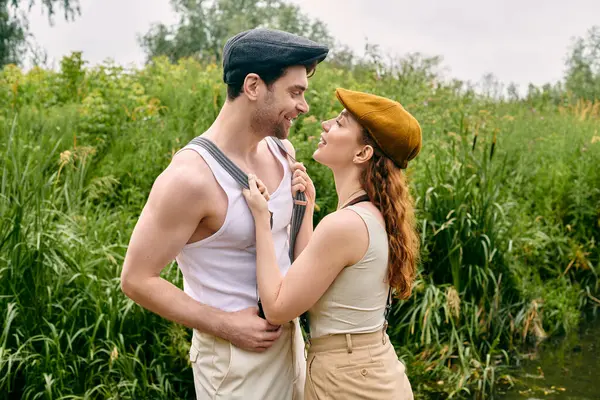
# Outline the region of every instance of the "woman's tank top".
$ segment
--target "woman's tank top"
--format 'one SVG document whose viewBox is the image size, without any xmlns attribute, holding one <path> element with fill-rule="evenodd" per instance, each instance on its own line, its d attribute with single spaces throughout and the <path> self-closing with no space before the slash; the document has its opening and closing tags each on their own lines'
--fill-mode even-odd
<svg viewBox="0 0 600 400">
<path fill-rule="evenodd" d="M 385 228 L 370 210 L 354 205 L 346 208 L 358 214 L 363 220 L 368 231 L 369 239 L 368 249 L 361 260 L 355 264 L 344 268 L 325 293 L 309 311 L 310 332 L 312 338 L 334 334 L 357 333 L 369 333 L 382 329 L 385 320 L 384 314 L 390 287 L 387 282 L 388 258 L 388 236 Z"/>
</svg>

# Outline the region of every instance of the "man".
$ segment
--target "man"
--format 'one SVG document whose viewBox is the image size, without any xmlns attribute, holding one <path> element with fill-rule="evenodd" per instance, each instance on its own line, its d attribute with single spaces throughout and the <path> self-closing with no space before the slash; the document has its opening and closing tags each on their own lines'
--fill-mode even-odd
<svg viewBox="0 0 600 400">
<path fill-rule="evenodd" d="M 140 305 L 164 317 L 193 329 L 193 337 L 190 352 L 197 398 L 281 400 L 301 399 L 305 375 L 302 338 L 297 321 L 281 326 L 273 326 L 257 314 L 256 257 L 253 218 L 242 194 L 242 188 L 203 147 L 190 143 L 177 153 L 170 164 L 156 180 L 131 238 L 121 275 L 123 292 Z M 273 217 L 273 234 L 281 270 L 285 274 L 290 264 L 288 249 L 288 232 L 293 206 L 292 172 L 287 160 L 270 136 L 282 139 L 289 153 L 294 156 L 294 150 L 287 138 L 292 121 L 301 113 L 307 113 L 309 109 L 304 97 L 310 72 L 327 56 L 328 48 L 307 39 L 284 32 L 266 29 L 255 29 L 241 33 L 228 40 L 223 51 L 223 79 L 227 86 L 227 99 L 216 120 L 202 136 L 213 143 L 244 172 L 256 175 L 262 182 Z M 162 269 L 175 257 L 185 279 L 183 291 L 159 276 Z M 312 231 L 312 205 L 308 205 L 295 248 L 296 255 L 301 251 Z"/>
</svg>

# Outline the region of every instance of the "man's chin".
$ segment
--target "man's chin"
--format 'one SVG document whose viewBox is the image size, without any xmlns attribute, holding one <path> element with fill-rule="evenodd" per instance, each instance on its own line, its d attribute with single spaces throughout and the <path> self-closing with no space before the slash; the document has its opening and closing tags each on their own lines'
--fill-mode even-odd
<svg viewBox="0 0 600 400">
<path fill-rule="evenodd" d="M 283 130 L 278 130 L 274 132 L 274 136 L 277 138 L 281 140 L 286 140 L 289 136 L 289 130 L 285 129 Z"/>
</svg>

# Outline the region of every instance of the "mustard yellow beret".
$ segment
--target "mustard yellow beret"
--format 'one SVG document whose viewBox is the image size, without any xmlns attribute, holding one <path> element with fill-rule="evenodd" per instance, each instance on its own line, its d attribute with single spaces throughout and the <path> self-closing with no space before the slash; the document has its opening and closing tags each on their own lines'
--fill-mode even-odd
<svg viewBox="0 0 600 400">
<path fill-rule="evenodd" d="M 368 132 L 386 156 L 393 160 L 397 166 L 403 169 L 407 167 L 408 161 L 412 160 L 420 152 L 422 144 L 422 131 L 419 123 L 400 103 L 380 96 L 338 88 L 336 92 L 336 96 L 346 109 Z"/>
</svg>

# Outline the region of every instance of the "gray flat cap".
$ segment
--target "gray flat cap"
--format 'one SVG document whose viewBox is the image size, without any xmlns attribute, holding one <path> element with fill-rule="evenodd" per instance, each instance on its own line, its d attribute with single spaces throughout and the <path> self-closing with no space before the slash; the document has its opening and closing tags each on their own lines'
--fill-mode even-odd
<svg viewBox="0 0 600 400">
<path fill-rule="evenodd" d="M 315 62 L 319 63 L 325 59 L 329 51 L 328 47 L 297 35 L 282 31 L 264 28 L 256 28 L 239 33 L 227 41 L 223 50 L 223 79 L 225 83 L 241 83 L 248 73 L 257 73 L 275 68 L 284 68 L 290 66 L 307 64 Z"/>
</svg>

